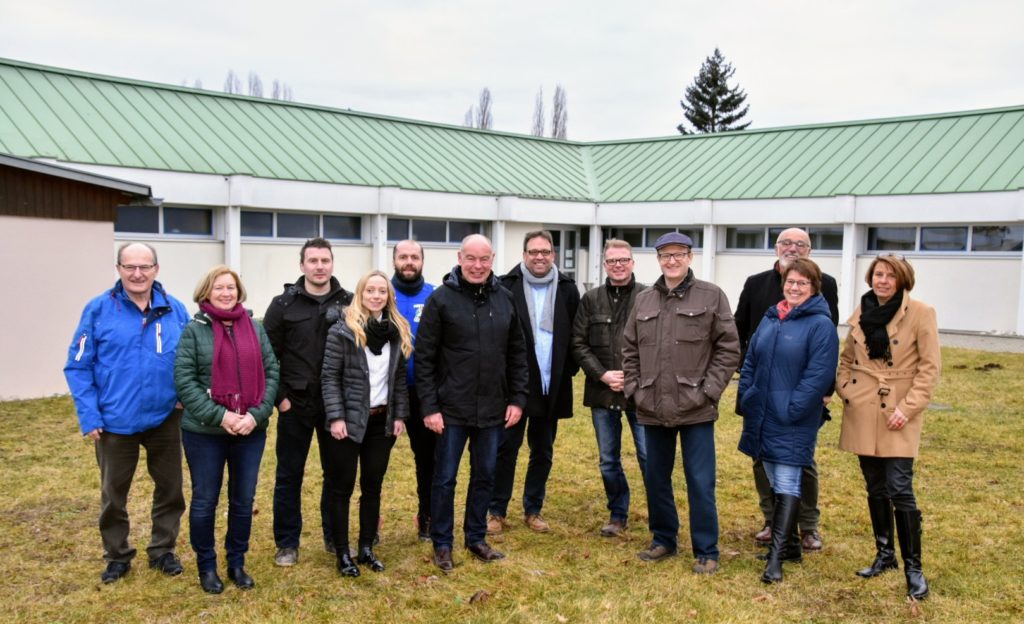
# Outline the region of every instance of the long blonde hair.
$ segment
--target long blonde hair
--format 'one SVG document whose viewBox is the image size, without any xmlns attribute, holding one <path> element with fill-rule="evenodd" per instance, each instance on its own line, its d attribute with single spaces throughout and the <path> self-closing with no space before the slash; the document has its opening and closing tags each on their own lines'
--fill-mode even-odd
<svg viewBox="0 0 1024 624">
<path fill-rule="evenodd" d="M 387 285 L 388 296 L 385 308 L 389 320 L 396 325 L 399 331 L 402 354 L 407 358 L 413 354 L 413 345 L 411 328 L 408 321 L 398 312 L 395 291 L 387 275 L 377 269 L 364 275 L 357 283 L 354 294 L 352 303 L 346 308 L 345 319 L 346 324 L 353 333 L 358 347 L 365 348 L 367 342 L 364 328 L 370 317 L 369 312 L 363 304 L 363 293 L 369 279 L 375 276 L 381 277 Z"/>
</svg>

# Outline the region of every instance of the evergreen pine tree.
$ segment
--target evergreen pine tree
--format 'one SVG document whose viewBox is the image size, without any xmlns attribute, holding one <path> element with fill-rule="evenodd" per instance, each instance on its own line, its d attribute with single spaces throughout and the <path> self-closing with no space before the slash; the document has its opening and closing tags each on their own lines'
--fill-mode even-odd
<svg viewBox="0 0 1024 624">
<path fill-rule="evenodd" d="M 738 85 L 731 89 L 727 83 L 735 71 L 716 46 L 713 56 L 706 58 L 693 84 L 685 89 L 685 99 L 680 101 L 685 117 L 693 127 L 692 132 L 684 123 L 676 127 L 681 134 L 699 133 L 711 133 L 746 129 L 751 122 L 739 124 L 749 110 L 749 106 L 745 106 L 746 94 Z"/>
</svg>

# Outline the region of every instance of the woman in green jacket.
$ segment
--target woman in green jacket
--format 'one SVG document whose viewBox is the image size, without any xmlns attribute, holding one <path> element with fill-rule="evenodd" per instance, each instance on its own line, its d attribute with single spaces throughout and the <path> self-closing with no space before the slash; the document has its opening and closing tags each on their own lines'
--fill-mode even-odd
<svg viewBox="0 0 1024 624">
<path fill-rule="evenodd" d="M 214 537 L 216 510 L 223 480 L 224 466 L 228 466 L 228 526 L 226 540 L 228 577 L 241 589 L 251 589 L 256 584 L 244 569 L 244 560 L 248 547 L 257 479 L 279 377 L 278 363 L 264 329 L 250 318 L 250 314 L 242 305 L 247 295 L 238 275 L 222 264 L 210 270 L 197 286 L 193 297 L 200 309 L 181 336 L 176 355 L 175 382 L 179 398 L 185 409 L 182 422 L 182 441 L 191 477 L 192 493 L 189 515 L 191 545 L 196 554 L 200 585 L 207 593 L 221 593 L 225 587 L 218 575 Z"/>
</svg>

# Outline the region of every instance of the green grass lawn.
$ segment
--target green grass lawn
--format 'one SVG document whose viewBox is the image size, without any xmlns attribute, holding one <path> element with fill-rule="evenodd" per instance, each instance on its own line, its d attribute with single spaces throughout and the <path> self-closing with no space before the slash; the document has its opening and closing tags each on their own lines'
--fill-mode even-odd
<svg viewBox="0 0 1024 624">
<path fill-rule="evenodd" d="M 63 622 L 147 621 L 522 622 L 871 622 L 917 620 L 943 622 L 1024 621 L 1024 532 L 1021 459 L 1024 455 L 1024 356 L 944 349 L 944 375 L 927 417 L 915 485 L 924 518 L 924 569 L 931 586 L 931 598 L 917 605 L 906 601 L 902 571 L 867 581 L 853 574 L 872 560 L 873 547 L 862 481 L 855 456 L 836 450 L 841 410 L 834 404 L 835 419 L 820 432 L 818 454 L 824 551 L 806 556 L 802 565 L 787 564 L 784 584 L 763 586 L 752 533 L 762 526 L 748 459 L 736 450 L 742 421 L 732 413 L 735 385 L 726 394 L 717 431 L 718 483 L 722 568 L 715 577 L 695 577 L 690 571 L 684 483 L 679 464 L 674 475 L 682 522 L 680 556 L 652 565 L 634 557 L 647 543 L 646 502 L 631 444 L 625 444 L 625 462 L 634 494 L 628 536 L 609 540 L 597 534 L 607 514 L 590 414 L 579 404 L 574 418 L 561 424 L 544 513 L 554 530 L 546 535 L 531 534 L 516 518 L 512 530 L 491 542 L 509 558 L 486 566 L 456 547 L 457 570 L 444 577 L 430 563 L 430 546 L 414 539 L 415 493 L 411 451 L 404 437 L 396 445 L 384 489 L 385 525 L 377 555 L 388 565 L 386 572 L 345 580 L 335 573 L 333 558 L 322 550 L 317 506 L 319 482 L 312 451 L 304 497 L 305 527 L 299 565 L 288 569 L 275 568 L 271 520 L 275 436 L 269 437 L 256 501 L 257 509 L 247 566 L 258 586 L 246 594 L 229 585 L 221 596 L 209 596 L 199 589 L 185 518 L 177 547 L 187 572 L 170 580 L 145 567 L 151 482 L 141 467 L 131 496 L 132 544 L 141 551 L 128 578 L 111 586 L 101 585 L 102 551 L 96 526 L 99 500 L 98 473 L 91 443 L 80 437 L 71 400 L 65 397 L 0 404 L 0 473 L 5 494 L 0 500 L 0 598 L 4 621 Z M 464 470 L 458 485 L 456 543 L 461 541 L 461 510 L 468 476 Z M 222 542 L 226 509 L 222 499 L 217 541 Z M 521 496 L 521 471 L 514 496 Z"/>
</svg>

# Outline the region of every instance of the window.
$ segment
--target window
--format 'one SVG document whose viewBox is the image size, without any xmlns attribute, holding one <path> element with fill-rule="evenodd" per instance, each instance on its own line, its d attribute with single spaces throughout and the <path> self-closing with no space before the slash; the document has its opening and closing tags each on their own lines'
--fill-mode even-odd
<svg viewBox="0 0 1024 624">
<path fill-rule="evenodd" d="M 187 208 L 164 206 L 118 206 L 114 231 L 120 233 L 165 234 L 208 237 L 213 235 L 213 210 L 208 208 Z"/>
<path fill-rule="evenodd" d="M 320 236 L 329 240 L 362 241 L 362 217 L 353 215 L 316 214 L 304 213 L 249 211 L 243 210 L 241 214 L 241 236 L 249 238 L 291 238 L 304 240 Z"/>
<path fill-rule="evenodd" d="M 604 240 L 614 238 L 625 241 L 635 248 L 642 248 L 653 249 L 656 241 L 660 236 L 672 232 L 679 232 L 688 235 L 694 243 L 694 249 L 702 248 L 703 228 L 652 227 L 644 228 L 631 228 L 621 227 L 619 228 L 602 228 Z"/>
<path fill-rule="evenodd" d="M 899 251 L 945 253 L 968 252 L 1020 252 L 1024 246 L 1024 225 L 1014 224 L 997 225 L 915 226 L 881 226 L 868 228 L 867 252 L 885 251 Z"/>
<path fill-rule="evenodd" d="M 821 250 L 832 250 L 841 251 L 843 246 L 843 227 L 839 226 L 835 227 L 825 226 L 820 227 L 811 227 L 807 228 L 810 237 L 812 249 Z"/>
<path fill-rule="evenodd" d="M 387 219 L 387 233 L 388 241 L 393 242 L 409 239 L 430 243 L 460 243 L 466 236 L 476 233 L 483 233 L 482 222 L 415 219 L 392 218 Z"/>
<path fill-rule="evenodd" d="M 727 228 L 726 241 L 726 249 L 774 249 L 775 244 L 782 232 L 791 227 L 798 227 L 807 231 L 812 250 L 841 251 L 843 242 L 843 226 L 797 226 L 774 226 L 768 227 L 746 226 Z"/>
<path fill-rule="evenodd" d="M 726 229 L 726 249 L 756 249 L 761 250 L 766 249 L 766 229 L 762 227 L 731 227 Z"/>
</svg>

